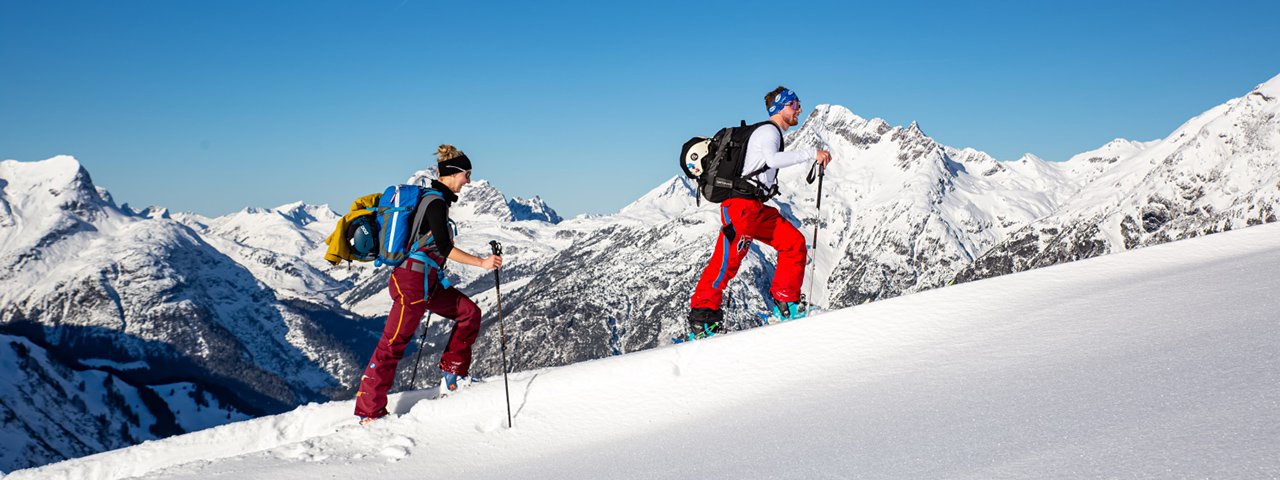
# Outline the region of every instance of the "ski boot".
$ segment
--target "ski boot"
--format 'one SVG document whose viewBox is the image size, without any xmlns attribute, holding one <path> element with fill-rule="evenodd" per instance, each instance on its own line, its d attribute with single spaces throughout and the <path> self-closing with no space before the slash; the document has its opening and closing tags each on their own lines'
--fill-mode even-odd
<svg viewBox="0 0 1280 480">
<path fill-rule="evenodd" d="M 689 332 L 687 340 L 696 340 L 713 336 L 722 332 L 723 318 L 723 311 L 706 308 L 694 308 L 690 311 L 688 320 L 689 324 Z"/>
<path fill-rule="evenodd" d="M 470 377 L 462 376 L 447 372 L 443 372 L 441 381 L 440 392 L 438 398 L 442 398 L 455 393 L 460 389 L 469 386 L 472 382 Z"/>
<path fill-rule="evenodd" d="M 772 323 L 787 321 L 803 318 L 808 315 L 808 304 L 802 295 L 798 301 L 790 302 L 781 301 L 775 298 L 771 317 Z"/>
</svg>

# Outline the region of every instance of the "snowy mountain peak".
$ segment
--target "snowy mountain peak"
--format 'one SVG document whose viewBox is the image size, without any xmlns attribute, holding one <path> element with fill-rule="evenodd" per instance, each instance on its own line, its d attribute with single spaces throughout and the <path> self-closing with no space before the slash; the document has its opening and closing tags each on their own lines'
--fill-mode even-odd
<svg viewBox="0 0 1280 480">
<path fill-rule="evenodd" d="M 95 191 L 98 195 L 99 199 L 106 205 L 115 205 L 114 199 L 110 193 L 106 188 L 100 187 L 95 187 Z"/>
<path fill-rule="evenodd" d="M 1096 149 L 1081 153 L 1073 156 L 1064 163 L 1067 169 L 1088 168 L 1081 164 L 1113 164 L 1124 158 L 1128 158 L 1137 154 L 1155 142 L 1140 142 L 1121 138 L 1117 138 Z"/>
<path fill-rule="evenodd" d="M 336 220 L 340 215 L 336 214 L 327 204 L 319 205 L 309 205 L 300 201 L 286 204 L 272 209 L 275 212 L 301 226 L 305 226 L 318 221 L 327 221 Z"/>
<path fill-rule="evenodd" d="M 296 202 L 292 202 L 281 205 L 273 209 L 274 210 L 283 214 L 288 213 L 298 212 L 305 209 L 308 205 L 303 202 L 297 200 Z"/>
<path fill-rule="evenodd" d="M 1114 148 L 1128 147 L 1143 148 L 1152 142 L 1143 142 L 1121 138 L 1116 138 L 1104 146 L 1107 147 L 1116 147 Z"/>
<path fill-rule="evenodd" d="M 867 145 L 879 142 L 882 136 L 890 132 L 893 128 L 882 119 L 876 118 L 869 120 L 857 115 L 844 106 L 823 104 L 818 105 L 797 131 L 788 136 L 788 145 L 801 139 L 812 138 L 814 145 L 826 144 L 830 146 L 841 141 L 856 145 Z"/>
<path fill-rule="evenodd" d="M 73 156 L 61 155 L 46 160 L 31 162 L 22 162 L 11 160 L 0 162 L 0 179 L 5 182 L 3 186 L 5 195 L 11 202 L 21 197 L 34 201 L 48 197 L 48 203 L 68 207 L 83 207 L 109 205 L 105 198 L 109 198 L 109 194 L 95 187 L 87 170 Z"/>
<path fill-rule="evenodd" d="M 787 135 L 787 148 L 827 147 L 838 158 L 868 155 L 878 159 L 893 160 L 892 164 L 900 172 L 935 172 L 942 175 L 953 175 L 959 165 L 949 162 L 944 147 L 924 133 L 915 121 L 906 127 L 891 126 L 881 118 L 866 120 L 840 105 L 817 105 L 813 112 L 798 129 Z"/>
<path fill-rule="evenodd" d="M 967 172 L 977 175 L 986 176 L 990 176 L 998 174 L 1007 170 L 1004 164 L 985 152 L 969 147 L 958 149 L 944 147 L 944 150 L 950 159 L 965 166 Z"/>
<path fill-rule="evenodd" d="M 423 186 L 430 186 L 432 180 L 438 178 L 438 168 L 434 166 L 429 166 L 431 167 L 415 172 L 405 183 L 407 184 Z"/>
<path fill-rule="evenodd" d="M 43 161 L 27 162 L 11 160 L 0 162 L 0 252 L 23 251 L 18 261 L 30 260 L 27 250 L 33 246 L 64 236 L 96 229 L 93 222 L 119 212 L 106 196 L 95 187 L 88 173 L 76 159 L 70 156 L 58 156 Z"/>
<path fill-rule="evenodd" d="M 868 120 L 858 115 L 842 105 L 825 104 L 821 104 L 816 106 L 805 123 L 809 123 L 809 121 L 814 121 L 826 126 L 843 125 L 850 125 L 861 126 L 867 124 Z M 874 122 L 884 122 L 878 118 L 871 121 Z"/>
<path fill-rule="evenodd" d="M 0 175 L 9 176 L 17 174 L 26 179 L 31 183 L 58 183 L 65 184 L 75 177 L 82 167 L 79 161 L 70 155 L 60 155 L 44 160 L 25 162 L 14 160 L 6 160 L 0 163 Z"/>
<path fill-rule="evenodd" d="M 956 160 L 966 164 L 973 163 L 985 163 L 998 162 L 996 159 L 986 152 L 970 147 L 966 147 L 962 149 L 953 149 L 947 153 Z"/>
<path fill-rule="evenodd" d="M 472 221 L 476 220 L 506 222 L 524 220 L 539 220 L 557 224 L 563 219 L 538 196 L 528 200 L 518 198 L 508 201 L 505 195 L 487 180 L 476 179 L 462 189 L 457 203 L 452 207 L 451 214 L 459 221 Z M 431 181 L 438 178 L 438 169 L 432 166 L 411 175 L 405 183 L 426 187 L 431 185 Z"/>
<path fill-rule="evenodd" d="M 172 219 L 170 210 L 164 207 L 152 205 L 137 211 L 133 210 L 131 206 L 127 204 L 125 204 L 120 207 L 124 212 L 132 216 L 154 219 Z"/>
<path fill-rule="evenodd" d="M 535 195 L 532 199 L 525 199 L 518 197 L 513 197 L 507 204 L 515 220 L 537 220 L 555 224 L 563 220 L 560 215 L 543 201 L 540 197 Z"/>
<path fill-rule="evenodd" d="M 927 136 L 920 128 L 916 121 L 912 121 L 907 128 L 908 133 L 915 135 L 923 136 Z"/>
<path fill-rule="evenodd" d="M 487 180 L 475 180 L 464 187 L 460 193 L 458 202 L 451 207 L 451 216 L 461 221 L 482 220 L 505 222 L 512 221 L 514 217 L 511 210 L 508 206 L 505 195 Z"/>
<path fill-rule="evenodd" d="M 1150 142 L 1142 142 L 1121 138 L 1116 138 L 1103 146 L 1102 149 L 1110 151 L 1136 150 L 1140 150 L 1148 145 Z"/>
</svg>

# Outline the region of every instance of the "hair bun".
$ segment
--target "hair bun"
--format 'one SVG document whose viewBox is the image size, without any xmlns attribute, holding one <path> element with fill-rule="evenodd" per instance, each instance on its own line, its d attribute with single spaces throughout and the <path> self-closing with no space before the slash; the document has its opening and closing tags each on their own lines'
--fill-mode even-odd
<svg viewBox="0 0 1280 480">
<path fill-rule="evenodd" d="M 443 144 L 438 147 L 436 154 L 439 162 L 443 162 L 458 157 L 463 156 L 463 153 L 452 145 L 447 144 Z"/>
</svg>

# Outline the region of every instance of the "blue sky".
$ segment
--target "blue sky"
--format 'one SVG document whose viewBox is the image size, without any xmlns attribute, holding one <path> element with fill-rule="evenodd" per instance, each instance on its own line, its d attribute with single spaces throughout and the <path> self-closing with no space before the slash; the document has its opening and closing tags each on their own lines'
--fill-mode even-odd
<svg viewBox="0 0 1280 480">
<path fill-rule="evenodd" d="M 4 0 L 0 2 L 0 158 L 28 161 L 73 154 L 118 201 L 218 216 L 249 206 L 270 207 L 294 201 L 326 203 L 343 212 L 355 196 L 379 190 L 430 164 L 435 145 L 452 142 L 473 157 L 476 177 L 489 179 L 510 196 L 540 195 L 563 214 L 610 213 L 678 172 L 675 159 L 682 141 L 743 119 L 764 119 L 763 94 L 780 83 L 795 89 L 807 105 L 833 103 L 901 126 L 917 120 L 925 132 L 948 146 L 974 147 L 1010 161 L 1027 151 L 1057 161 L 1120 137 L 1146 141 L 1164 136 L 1188 119 L 1280 73 L 1280 2 L 627 2 L 428 2 L 417 0 L 258 2 L 137 1 L 91 2 Z"/>
</svg>

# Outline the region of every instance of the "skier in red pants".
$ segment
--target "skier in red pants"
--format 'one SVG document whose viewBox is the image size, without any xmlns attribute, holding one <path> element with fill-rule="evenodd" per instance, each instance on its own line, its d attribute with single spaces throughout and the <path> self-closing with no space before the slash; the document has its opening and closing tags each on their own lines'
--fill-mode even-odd
<svg viewBox="0 0 1280 480">
<path fill-rule="evenodd" d="M 774 317 L 785 320 L 803 317 L 806 312 L 800 301 L 806 253 L 805 240 L 801 233 L 774 208 L 763 204 L 776 190 L 777 169 L 813 161 L 825 166 L 832 159 L 829 152 L 819 149 L 783 151 L 783 132 L 798 123 L 801 106 L 798 96 L 789 89 L 779 87 L 765 95 L 765 104 L 770 115 L 769 120 L 752 132 L 747 143 L 742 172 L 759 172 L 752 181 L 760 190 L 752 194 L 737 194 L 719 204 L 722 226 L 713 255 L 704 269 L 690 303 L 689 326 L 695 337 L 718 333 L 724 320 L 721 308 L 723 291 L 729 281 L 735 276 L 753 241 L 758 240 L 778 251 L 777 264 L 770 292 L 774 302 Z"/>
<path fill-rule="evenodd" d="M 408 258 L 392 272 L 388 290 L 394 302 L 378 344 L 362 376 L 357 396 L 355 413 L 363 424 L 386 415 L 387 394 L 394 380 L 397 366 L 426 311 L 455 320 L 454 329 L 439 365 L 442 371 L 442 392 L 455 391 L 460 382 L 466 382 L 472 358 L 471 347 L 480 330 L 481 312 L 472 300 L 454 288 L 445 285 L 442 270 L 446 259 L 491 270 L 501 267 L 502 257 L 490 256 L 482 259 L 453 247 L 448 207 L 459 198 L 455 194 L 470 182 L 471 164 L 465 154 L 450 145 L 441 145 L 437 151 L 439 178 L 430 187 L 440 194 L 429 200 L 424 199 L 418 208 L 425 209 L 416 236 L 427 239 L 419 250 L 425 253 L 430 263 Z"/>
</svg>

